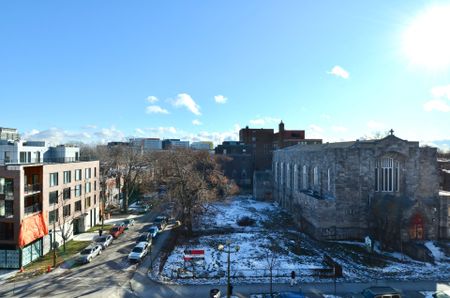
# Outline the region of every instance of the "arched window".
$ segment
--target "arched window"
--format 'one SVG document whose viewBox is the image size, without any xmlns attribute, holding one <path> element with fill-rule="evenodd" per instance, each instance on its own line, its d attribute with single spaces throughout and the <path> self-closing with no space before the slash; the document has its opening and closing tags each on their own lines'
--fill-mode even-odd
<svg viewBox="0 0 450 298">
<path fill-rule="evenodd" d="M 318 186 L 319 182 L 319 174 L 318 167 L 314 167 L 313 172 L 313 182 L 314 186 Z"/>
<path fill-rule="evenodd" d="M 290 165 L 288 162 L 286 165 L 286 183 L 288 188 L 292 187 L 291 186 L 291 178 L 290 175 L 291 177 L 290 173 L 291 175 L 290 170 Z"/>
<path fill-rule="evenodd" d="M 296 164 L 294 165 L 294 169 L 293 186 L 293 187 L 296 192 L 298 189 L 298 165 Z"/>
<path fill-rule="evenodd" d="M 303 189 L 307 189 L 308 187 L 308 177 L 307 168 L 305 164 L 303 167 L 303 171 L 302 175 L 303 177 L 302 181 L 303 183 L 302 182 Z"/>
<path fill-rule="evenodd" d="M 399 192 L 400 173 L 399 168 L 400 170 L 400 163 L 392 158 L 382 158 L 376 162 L 375 169 L 375 191 L 388 192 Z"/>
</svg>

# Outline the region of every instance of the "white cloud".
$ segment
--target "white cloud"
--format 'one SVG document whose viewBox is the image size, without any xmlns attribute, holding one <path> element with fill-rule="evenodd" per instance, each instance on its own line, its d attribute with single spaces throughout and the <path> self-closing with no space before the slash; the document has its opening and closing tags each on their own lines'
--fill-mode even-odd
<svg viewBox="0 0 450 298">
<path fill-rule="evenodd" d="M 268 117 L 263 117 L 261 118 L 253 119 L 248 122 L 252 125 L 260 125 L 258 126 L 268 125 L 276 123 L 278 123 L 282 120 L 278 118 Z"/>
<path fill-rule="evenodd" d="M 221 104 L 225 104 L 227 102 L 228 98 L 222 95 L 218 95 L 214 96 L 214 98 L 215 102 Z"/>
<path fill-rule="evenodd" d="M 148 101 L 146 102 L 152 103 L 152 104 L 157 102 L 158 100 L 158 98 L 154 96 L 148 96 L 146 100 Z"/>
<path fill-rule="evenodd" d="M 310 130 L 314 132 L 318 132 L 320 133 L 324 131 L 325 130 L 321 127 L 317 125 L 313 124 L 312 123 L 309 127 Z"/>
<path fill-rule="evenodd" d="M 327 73 L 335 76 L 340 77 L 344 79 L 348 79 L 349 77 L 349 72 L 344 69 L 341 67 L 337 65 L 336 65 L 329 71 Z"/>
<path fill-rule="evenodd" d="M 200 107 L 193 99 L 190 95 L 185 93 L 182 93 L 177 95 L 176 99 L 172 101 L 172 104 L 176 107 L 185 107 L 194 114 L 197 115 L 201 115 L 200 108 Z"/>
<path fill-rule="evenodd" d="M 151 105 L 146 107 L 146 113 L 150 114 L 151 113 L 169 114 L 168 110 L 164 109 L 157 105 Z"/>
<path fill-rule="evenodd" d="M 85 129 L 97 129 L 97 126 L 95 125 L 86 125 L 81 128 Z"/>
<path fill-rule="evenodd" d="M 367 122 L 367 127 L 372 130 L 382 130 L 387 128 L 386 124 L 379 122 L 378 122 L 374 120 L 371 120 Z"/>
<path fill-rule="evenodd" d="M 332 126 L 331 129 L 336 132 L 347 132 L 348 130 L 348 128 L 341 126 Z"/>
<path fill-rule="evenodd" d="M 450 107 L 448 103 L 441 99 L 434 99 L 424 103 L 423 107 L 425 111 L 430 112 L 434 110 L 442 112 L 450 112 Z"/>
<path fill-rule="evenodd" d="M 447 86 L 436 86 L 431 89 L 431 93 L 433 97 L 434 98 L 428 101 L 423 104 L 423 109 L 428 112 L 434 111 L 445 112 L 450 112 L 450 107 L 449 102 L 445 101 L 450 99 L 450 85 L 445 85 Z"/>
<path fill-rule="evenodd" d="M 197 126 L 202 125 L 202 122 L 200 120 L 196 119 L 195 118 L 192 122 L 192 124 Z"/>
<path fill-rule="evenodd" d="M 447 86 L 436 86 L 431 89 L 431 92 L 434 97 L 439 97 L 437 98 L 445 97 L 450 100 L 450 85 L 445 85 Z"/>
</svg>

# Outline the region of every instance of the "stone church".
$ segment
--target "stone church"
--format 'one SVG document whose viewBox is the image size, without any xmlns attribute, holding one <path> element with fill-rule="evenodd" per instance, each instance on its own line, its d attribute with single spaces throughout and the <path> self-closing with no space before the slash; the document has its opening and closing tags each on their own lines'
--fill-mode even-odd
<svg viewBox="0 0 450 298">
<path fill-rule="evenodd" d="M 382 139 L 374 140 L 362 140 L 312 145 L 296 145 L 275 151 L 273 159 L 273 197 L 285 208 L 290 211 L 300 228 L 317 239 L 326 240 L 351 239 L 363 239 L 367 236 L 399 244 L 413 240 L 439 239 L 439 210 L 439 175 L 436 155 L 438 149 L 429 147 L 419 147 L 419 143 L 401 139 L 395 136 L 392 129 L 390 135 Z"/>
</svg>

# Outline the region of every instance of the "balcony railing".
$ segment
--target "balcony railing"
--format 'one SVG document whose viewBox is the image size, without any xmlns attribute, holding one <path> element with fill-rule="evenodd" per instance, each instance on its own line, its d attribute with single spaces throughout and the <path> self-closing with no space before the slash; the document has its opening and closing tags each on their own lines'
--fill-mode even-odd
<svg viewBox="0 0 450 298">
<path fill-rule="evenodd" d="M 29 215 L 37 212 L 41 212 L 42 210 L 42 205 L 38 203 L 37 203 L 35 204 L 34 204 L 24 208 L 24 211 L 25 215 Z"/>
<path fill-rule="evenodd" d="M 41 184 L 25 184 L 24 187 L 24 193 L 26 194 L 40 192 L 41 190 Z"/>
</svg>

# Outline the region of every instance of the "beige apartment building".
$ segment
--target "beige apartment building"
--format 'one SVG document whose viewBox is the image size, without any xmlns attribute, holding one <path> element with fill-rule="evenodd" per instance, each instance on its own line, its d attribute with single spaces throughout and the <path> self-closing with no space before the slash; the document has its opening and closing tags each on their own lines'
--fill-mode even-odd
<svg viewBox="0 0 450 298">
<path fill-rule="evenodd" d="M 77 161 L 68 163 L 57 163 L 9 164 L 0 166 L 0 268 L 19 268 L 48 253 L 51 249 L 54 239 L 61 246 L 63 233 L 71 239 L 73 235 L 85 231 L 99 222 L 100 206 L 99 161 L 93 161 L 81 162 Z"/>
</svg>

